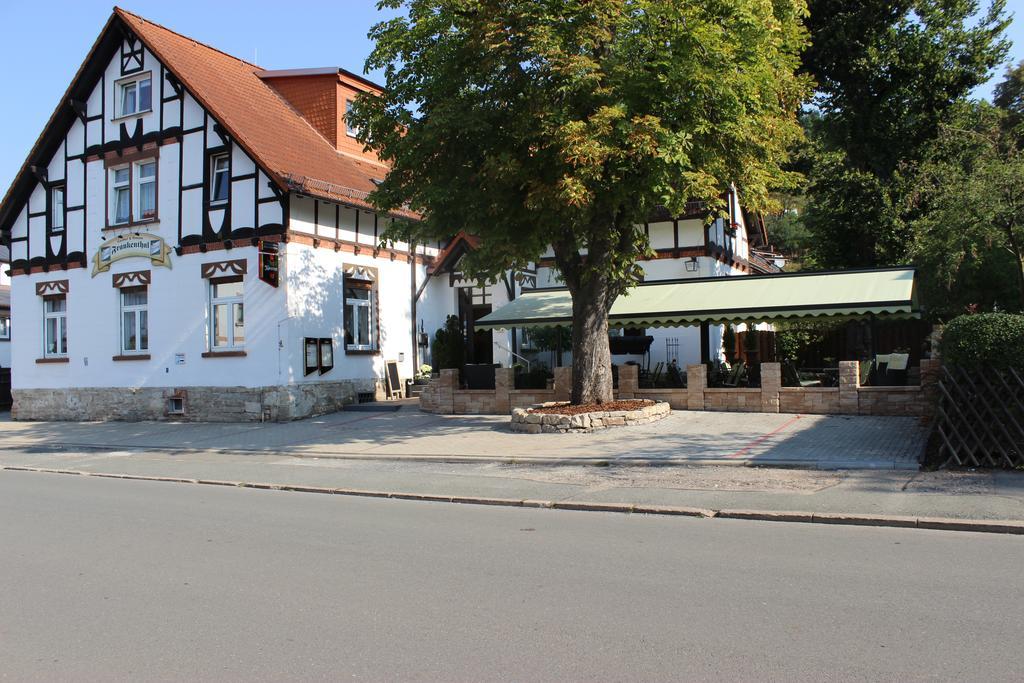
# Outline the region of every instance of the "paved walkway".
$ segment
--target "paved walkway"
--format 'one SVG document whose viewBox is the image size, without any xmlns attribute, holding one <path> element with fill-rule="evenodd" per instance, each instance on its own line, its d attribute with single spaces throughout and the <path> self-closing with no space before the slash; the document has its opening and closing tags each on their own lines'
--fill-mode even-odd
<svg viewBox="0 0 1024 683">
<path fill-rule="evenodd" d="M 251 453 L 68 450 L 0 449 L 0 478 L 17 480 L 26 473 L 2 470 L 24 468 L 119 476 L 167 478 L 276 487 L 310 487 L 377 492 L 436 498 L 489 498 L 525 501 L 545 501 L 558 505 L 586 503 L 699 508 L 718 511 L 732 509 L 811 514 L 891 515 L 979 520 L 1024 520 L 1024 472 L 921 472 L 893 470 L 824 470 L 719 466 L 715 465 L 656 467 L 531 464 L 509 464 L 497 462 L 455 463 L 416 461 L 303 458 Z"/>
<path fill-rule="evenodd" d="M 378 412 L 349 411 L 288 423 L 124 423 L 18 422 L 0 417 L 0 448 L 83 448 L 256 453 L 326 458 L 366 458 L 522 462 L 550 461 L 640 463 L 710 463 L 788 465 L 826 469 L 857 468 L 884 469 L 916 469 L 927 431 L 916 418 L 699 412 L 675 411 L 666 419 L 647 425 L 582 434 L 517 434 L 510 432 L 507 416 L 438 416 L 419 411 L 415 403 L 403 403 Z"/>
</svg>

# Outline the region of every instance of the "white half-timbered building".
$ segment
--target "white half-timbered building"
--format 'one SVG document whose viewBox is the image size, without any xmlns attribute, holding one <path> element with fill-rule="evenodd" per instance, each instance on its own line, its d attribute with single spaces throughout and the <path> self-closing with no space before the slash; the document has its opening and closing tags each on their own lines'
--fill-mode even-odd
<svg viewBox="0 0 1024 683">
<path fill-rule="evenodd" d="M 16 419 L 102 419 L 285 420 L 331 411 L 353 401 L 380 398 L 390 384 L 388 363 L 403 381 L 430 359 L 429 340 L 449 315 L 458 315 L 466 328 L 469 362 L 511 364 L 530 346 L 522 331 L 473 332 L 473 321 L 517 297 L 525 288 L 557 285 L 549 259 L 487 287 L 463 278 L 457 266 L 474 239 L 461 234 L 446 242 L 426 245 L 380 242 L 389 222 L 419 218 L 406 211 L 381 216 L 365 199 L 388 168 L 358 143 L 345 115 L 356 95 L 379 86 L 341 68 L 266 71 L 116 7 L 0 204 L 0 235 L 10 251 L 10 313 L 19 327 L 10 342 Z M 734 220 L 706 227 L 699 216 L 657 217 L 646 226 L 658 258 L 643 264 L 651 279 L 740 274 L 763 268 L 749 252 L 748 228 L 733 194 Z M 696 331 L 681 330 L 689 354 L 701 352 Z M 721 343 L 705 331 L 711 347 Z"/>
<path fill-rule="evenodd" d="M 380 245 L 379 235 L 389 220 L 417 218 L 413 215 L 377 215 L 364 198 L 387 169 L 356 142 L 343 116 L 357 92 L 377 87 L 359 76 L 337 69 L 268 72 L 116 8 L 0 205 L 0 230 L 10 248 L 11 301 L 20 325 L 12 347 L 15 418 L 24 419 L 182 418 L 187 419 L 288 419 L 335 409 L 347 402 L 382 395 L 386 361 L 395 361 L 402 379 L 414 375 L 420 327 L 433 332 L 454 309 L 456 292 L 436 277 L 413 299 L 439 246 Z"/>
</svg>

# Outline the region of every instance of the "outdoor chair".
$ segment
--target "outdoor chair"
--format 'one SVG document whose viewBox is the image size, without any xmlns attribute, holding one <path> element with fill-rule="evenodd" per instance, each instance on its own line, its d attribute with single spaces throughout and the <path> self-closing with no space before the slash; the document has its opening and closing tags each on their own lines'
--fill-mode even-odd
<svg viewBox="0 0 1024 683">
<path fill-rule="evenodd" d="M 661 378 L 664 362 L 658 362 L 650 378 L 650 383 L 652 387 L 655 387 Z"/>
<path fill-rule="evenodd" d="M 791 361 L 783 364 L 782 368 L 783 380 L 783 385 L 793 387 L 818 387 L 822 385 L 821 380 L 802 380 L 795 365 Z"/>
<path fill-rule="evenodd" d="M 904 386 L 907 382 L 909 359 L 909 354 L 897 353 L 890 354 L 886 370 L 886 381 L 889 386 Z"/>
<path fill-rule="evenodd" d="M 744 378 L 744 374 L 746 367 L 742 361 L 736 363 L 731 372 L 723 379 L 722 384 L 723 387 L 734 388 L 739 387 Z"/>
<path fill-rule="evenodd" d="M 686 378 L 680 371 L 678 364 L 674 361 L 667 366 L 667 380 L 668 386 L 675 388 L 686 387 Z"/>
</svg>

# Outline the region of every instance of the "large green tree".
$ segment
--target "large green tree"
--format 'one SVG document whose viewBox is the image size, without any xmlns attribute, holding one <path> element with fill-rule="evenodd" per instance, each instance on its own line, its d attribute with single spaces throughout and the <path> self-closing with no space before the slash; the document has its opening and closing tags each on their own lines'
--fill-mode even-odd
<svg viewBox="0 0 1024 683">
<path fill-rule="evenodd" d="M 914 235 L 913 255 L 922 268 L 925 283 L 937 314 L 954 315 L 976 306 L 983 309 L 1024 310 L 1024 154 L 1017 139 L 1005 126 L 1006 113 L 985 103 L 963 104 L 949 124 L 943 126 L 937 139 L 928 145 L 911 197 L 919 216 L 913 221 Z"/>
<path fill-rule="evenodd" d="M 807 226 L 814 238 L 815 262 L 830 268 L 885 265 L 906 260 L 911 237 L 906 223 L 914 218 L 895 210 L 904 204 L 904 190 L 908 187 L 906 171 L 918 162 L 952 107 L 987 79 L 1009 50 L 1003 33 L 1010 21 L 1005 12 L 1005 0 L 992 0 L 983 6 L 978 0 L 809 0 L 812 46 L 804 53 L 803 68 L 817 82 L 813 105 L 820 114 L 809 131 L 817 147 L 807 171 L 809 181 L 805 214 Z"/>
<path fill-rule="evenodd" d="M 383 0 L 378 6 L 404 13 L 371 29 L 375 48 L 366 65 L 387 74 L 384 95 L 359 97 L 352 116 L 364 142 L 392 166 L 371 198 L 383 210 L 405 205 L 423 213 L 423 221 L 397 226 L 389 236 L 415 240 L 435 239 L 463 230 L 481 236 L 481 245 L 465 265 L 485 279 L 540 258 L 549 246 L 572 299 L 573 402 L 607 401 L 613 398 L 607 314 L 615 299 L 638 280 L 637 257 L 650 249 L 640 225 L 658 204 L 680 213 L 687 199 L 704 199 L 720 211 L 723 191 L 733 182 L 747 203 L 755 207 L 767 201 L 770 189 L 789 180 L 780 167 L 801 131 L 794 116 L 807 91 L 805 80 L 796 74 L 805 37 L 803 0 Z"/>
</svg>

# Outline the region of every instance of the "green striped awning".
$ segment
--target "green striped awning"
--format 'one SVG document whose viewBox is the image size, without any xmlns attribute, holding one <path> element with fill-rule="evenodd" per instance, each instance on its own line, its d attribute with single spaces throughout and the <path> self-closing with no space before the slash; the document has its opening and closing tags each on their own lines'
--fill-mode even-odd
<svg viewBox="0 0 1024 683">
<path fill-rule="evenodd" d="M 883 317 L 919 317 L 914 268 L 908 267 L 822 273 L 802 273 L 756 276 L 735 276 L 642 283 L 618 298 L 610 311 L 610 324 L 614 326 L 645 327 L 683 326 L 704 323 L 779 322 L 804 318 L 835 317 L 857 318 L 872 315 Z M 560 289 L 527 290 L 513 301 L 475 322 L 475 329 L 558 326 L 572 324 L 572 306 L 569 291 Z"/>
</svg>

